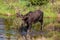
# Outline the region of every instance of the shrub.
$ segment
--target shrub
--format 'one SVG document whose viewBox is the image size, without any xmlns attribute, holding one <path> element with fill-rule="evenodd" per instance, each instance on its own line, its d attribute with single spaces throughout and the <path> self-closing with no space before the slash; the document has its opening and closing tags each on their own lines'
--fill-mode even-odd
<svg viewBox="0 0 60 40">
<path fill-rule="evenodd" d="M 48 0 L 28 0 L 30 1 L 32 5 L 42 5 L 48 3 Z"/>
<path fill-rule="evenodd" d="M 54 40 L 60 40 L 60 34 L 59 34 L 55 36 L 54 35 Z"/>
<path fill-rule="evenodd" d="M 22 23 L 24 28 L 27 24 L 25 23 L 24 22 L 22 19 L 23 18 L 15 18 L 13 21 L 13 26 L 14 28 L 18 28 L 22 27 Z"/>
<path fill-rule="evenodd" d="M 60 32 L 60 23 L 55 23 L 54 30 Z"/>
<path fill-rule="evenodd" d="M 43 35 L 48 38 L 49 38 L 53 37 L 54 33 L 53 31 L 49 32 L 47 32 L 47 33 Z"/>
</svg>

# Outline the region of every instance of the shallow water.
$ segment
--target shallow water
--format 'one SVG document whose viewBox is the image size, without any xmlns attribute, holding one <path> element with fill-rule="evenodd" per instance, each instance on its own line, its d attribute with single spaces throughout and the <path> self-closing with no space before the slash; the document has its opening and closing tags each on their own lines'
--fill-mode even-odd
<svg viewBox="0 0 60 40">
<path fill-rule="evenodd" d="M 15 36 L 16 33 L 16 32 L 12 30 L 11 29 L 8 33 L 5 29 L 4 19 L 0 18 L 0 40 L 9 40 L 7 38 L 9 37 L 5 34 L 7 33 L 14 34 Z M 16 37 L 12 35 L 10 36 L 10 40 L 17 40 L 17 38 Z"/>
</svg>

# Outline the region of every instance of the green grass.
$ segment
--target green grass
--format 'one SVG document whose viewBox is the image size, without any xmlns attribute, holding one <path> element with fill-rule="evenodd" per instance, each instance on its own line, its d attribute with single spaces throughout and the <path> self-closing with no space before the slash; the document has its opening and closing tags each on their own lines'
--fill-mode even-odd
<svg viewBox="0 0 60 40">
<path fill-rule="evenodd" d="M 50 5 L 50 3 L 46 5 L 44 8 L 44 5 L 42 9 L 44 13 L 44 25 L 55 22 L 56 21 L 57 13 L 53 11 L 52 5 Z"/>
<path fill-rule="evenodd" d="M 18 7 L 20 9 L 20 13 L 24 15 L 28 13 L 29 11 L 33 11 L 37 9 L 41 9 L 44 13 L 44 17 L 53 17 L 51 18 L 44 18 L 44 23 L 48 23 L 47 24 L 54 21 L 56 18 L 56 13 L 52 11 L 52 5 L 51 7 L 50 3 L 46 5 L 40 6 L 33 6 L 27 7 L 26 5 L 30 4 L 29 3 L 28 1 L 24 1 L 14 2 L 9 2 L 8 4 L 4 3 L 3 4 L 3 0 L 0 0 L 0 15 L 1 13 L 0 17 L 5 18 L 9 18 L 6 16 L 4 16 L 5 14 L 10 13 L 10 14 L 15 15 L 16 13 L 15 7 Z M 12 15 L 11 18 L 13 17 Z M 47 22 L 47 20 L 48 20 L 48 21 Z"/>
</svg>

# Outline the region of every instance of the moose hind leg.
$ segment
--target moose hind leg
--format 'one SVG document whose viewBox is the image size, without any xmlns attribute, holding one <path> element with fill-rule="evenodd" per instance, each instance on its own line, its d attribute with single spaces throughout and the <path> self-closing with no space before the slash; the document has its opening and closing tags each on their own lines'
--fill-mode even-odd
<svg viewBox="0 0 60 40">
<path fill-rule="evenodd" d="M 41 23 L 40 32 L 41 38 L 43 35 L 43 20 L 38 21 Z"/>
<path fill-rule="evenodd" d="M 41 24 L 40 30 L 42 31 L 43 29 L 43 20 L 39 20 L 39 21 Z"/>
</svg>

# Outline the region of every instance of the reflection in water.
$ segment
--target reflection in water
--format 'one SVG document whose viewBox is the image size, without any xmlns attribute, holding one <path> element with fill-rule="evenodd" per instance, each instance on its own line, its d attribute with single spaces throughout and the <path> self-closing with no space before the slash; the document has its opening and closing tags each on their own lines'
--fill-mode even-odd
<svg viewBox="0 0 60 40">
<path fill-rule="evenodd" d="M 6 36 L 6 34 L 7 32 L 3 30 L 0 30 L 0 40 L 6 40 L 8 36 Z M 16 40 L 16 37 L 12 35 L 14 34 L 15 36 L 16 32 L 14 31 L 10 31 L 10 34 L 12 34 L 10 38 L 10 40 Z"/>
<path fill-rule="evenodd" d="M 8 36 L 6 36 L 6 34 L 7 32 L 3 30 L 0 30 L 0 40 L 7 40 Z M 10 40 L 17 40 L 17 37 L 13 36 L 16 35 L 16 32 L 12 30 L 11 29 L 10 34 L 13 34 L 10 36 Z"/>
<path fill-rule="evenodd" d="M 1 34 L 5 33 L 5 30 L 0 30 L 0 34 Z"/>
<path fill-rule="evenodd" d="M 14 30 L 10 29 L 10 26 L 11 24 L 10 24 L 10 19 L 7 20 L 5 20 L 6 22 L 5 22 L 6 24 L 4 24 L 4 19 L 0 19 L 0 40 L 17 40 L 17 37 L 13 35 L 16 35 L 16 32 Z M 10 39 L 9 39 L 9 36 L 10 36 Z M 7 27 L 8 27 L 8 28 Z M 6 28 L 7 28 L 7 29 Z M 10 34 L 10 35 L 9 35 Z M 8 35 L 8 36 L 7 35 Z"/>
</svg>

